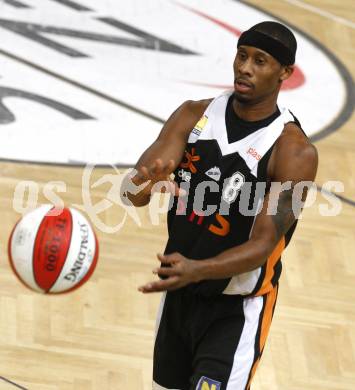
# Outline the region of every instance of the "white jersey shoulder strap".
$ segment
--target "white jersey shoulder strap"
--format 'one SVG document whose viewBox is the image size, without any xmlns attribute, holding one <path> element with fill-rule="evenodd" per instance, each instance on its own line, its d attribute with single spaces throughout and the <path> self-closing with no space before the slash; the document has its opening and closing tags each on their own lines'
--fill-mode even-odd
<svg viewBox="0 0 355 390">
<path fill-rule="evenodd" d="M 227 91 L 213 99 L 206 109 L 203 115 L 200 119 L 196 124 L 190 134 L 188 141 L 190 143 L 195 143 L 199 140 L 217 139 L 219 134 L 213 134 L 212 130 L 216 129 L 216 125 L 212 125 L 219 119 L 220 115 L 224 118 L 226 106 L 231 93 L 230 91 Z"/>
</svg>

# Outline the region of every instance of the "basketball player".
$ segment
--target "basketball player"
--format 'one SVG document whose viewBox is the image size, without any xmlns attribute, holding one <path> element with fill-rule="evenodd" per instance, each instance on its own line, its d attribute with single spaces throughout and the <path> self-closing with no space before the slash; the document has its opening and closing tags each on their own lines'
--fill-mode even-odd
<svg viewBox="0 0 355 390">
<path fill-rule="evenodd" d="M 298 214 L 306 195 L 301 182 L 314 180 L 317 167 L 317 152 L 302 130 L 298 121 L 289 110 L 277 108 L 277 99 L 282 83 L 293 73 L 297 43 L 293 33 L 283 25 L 275 22 L 263 22 L 254 26 L 240 36 L 234 67 L 234 90 L 212 99 L 185 102 L 169 118 L 156 141 L 143 153 L 136 166 L 137 174 L 131 179 L 136 186 L 146 183 L 145 189 L 134 195 L 128 191 L 126 195 L 136 207 L 148 204 L 154 183 L 169 180 L 171 173 L 175 173 L 175 181 L 169 184 L 174 195 L 174 203 L 168 214 L 168 240 L 164 255 L 157 255 L 161 265 L 153 271 L 161 278 L 139 288 L 144 293 L 165 291 L 159 317 L 154 353 L 153 389 L 206 390 L 241 390 L 248 389 L 262 354 L 274 311 L 281 268 L 281 253 L 289 242 L 296 226 Z"/>
</svg>

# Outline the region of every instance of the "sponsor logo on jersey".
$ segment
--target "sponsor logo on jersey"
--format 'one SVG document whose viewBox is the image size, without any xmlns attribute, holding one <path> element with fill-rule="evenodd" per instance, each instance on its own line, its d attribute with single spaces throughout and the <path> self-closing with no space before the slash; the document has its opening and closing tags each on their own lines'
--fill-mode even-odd
<svg viewBox="0 0 355 390">
<path fill-rule="evenodd" d="M 193 148 L 192 147 L 191 152 L 185 151 L 185 156 L 184 160 L 180 165 L 180 167 L 189 169 L 192 172 L 190 173 L 195 173 L 197 172 L 197 168 L 196 168 L 194 163 L 200 160 L 200 156 L 199 155 L 195 155 L 195 148 Z"/>
<path fill-rule="evenodd" d="M 198 136 L 200 135 L 203 129 L 206 125 L 208 120 L 208 117 L 204 115 L 200 119 L 197 123 L 192 131 L 192 133 L 196 134 Z"/>
<path fill-rule="evenodd" d="M 187 171 L 183 170 L 185 169 L 181 169 L 178 171 L 178 175 L 183 181 L 188 182 L 190 182 L 191 178 L 191 173 Z"/>
<path fill-rule="evenodd" d="M 221 388 L 221 382 L 211 379 L 207 377 L 203 376 L 198 383 L 196 390 L 220 390 Z"/>
<path fill-rule="evenodd" d="M 257 160 L 259 160 L 257 161 L 261 160 L 262 156 L 259 154 L 258 153 L 254 148 L 249 148 L 247 152 L 247 154 L 249 154 Z"/>
<path fill-rule="evenodd" d="M 221 172 L 219 167 L 216 166 L 209 169 L 209 170 L 205 172 L 206 175 L 216 181 L 219 181 L 221 176 Z"/>
</svg>

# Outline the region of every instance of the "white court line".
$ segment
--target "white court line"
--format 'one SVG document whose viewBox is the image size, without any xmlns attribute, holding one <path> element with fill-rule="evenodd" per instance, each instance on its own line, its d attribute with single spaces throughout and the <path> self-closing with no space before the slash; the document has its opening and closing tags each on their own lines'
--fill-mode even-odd
<svg viewBox="0 0 355 390">
<path fill-rule="evenodd" d="M 355 23 L 350 21 L 350 20 L 337 16 L 329 12 L 323 10 L 319 8 L 305 3 L 299 0 L 283 0 L 298 7 L 303 8 L 335 21 L 345 25 L 351 28 L 355 29 Z"/>
</svg>

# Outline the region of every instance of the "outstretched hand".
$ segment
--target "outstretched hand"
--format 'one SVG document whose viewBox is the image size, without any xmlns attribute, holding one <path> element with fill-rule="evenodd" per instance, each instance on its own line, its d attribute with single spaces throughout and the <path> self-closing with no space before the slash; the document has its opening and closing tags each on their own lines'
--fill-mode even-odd
<svg viewBox="0 0 355 390">
<path fill-rule="evenodd" d="M 144 165 L 137 168 L 137 173 L 131 178 L 133 183 L 137 186 L 139 186 L 144 183 L 148 183 L 143 192 L 148 195 L 155 191 L 162 192 L 167 192 L 171 193 L 176 196 L 181 195 L 181 191 L 175 181 L 171 179 L 170 175 L 173 173 L 175 166 L 174 160 L 170 160 L 165 165 L 161 159 L 156 159 L 150 167 L 144 166 Z M 155 185 L 160 182 L 159 186 Z"/>
<path fill-rule="evenodd" d="M 144 293 L 167 291 L 176 290 L 189 284 L 197 282 L 200 280 L 199 271 L 200 262 L 195 260 L 191 260 L 183 256 L 179 253 L 173 253 L 169 255 L 158 254 L 157 257 L 162 264 L 168 266 L 161 266 L 153 270 L 154 274 L 167 277 L 165 279 L 151 282 L 138 288 L 138 290 Z"/>
</svg>

